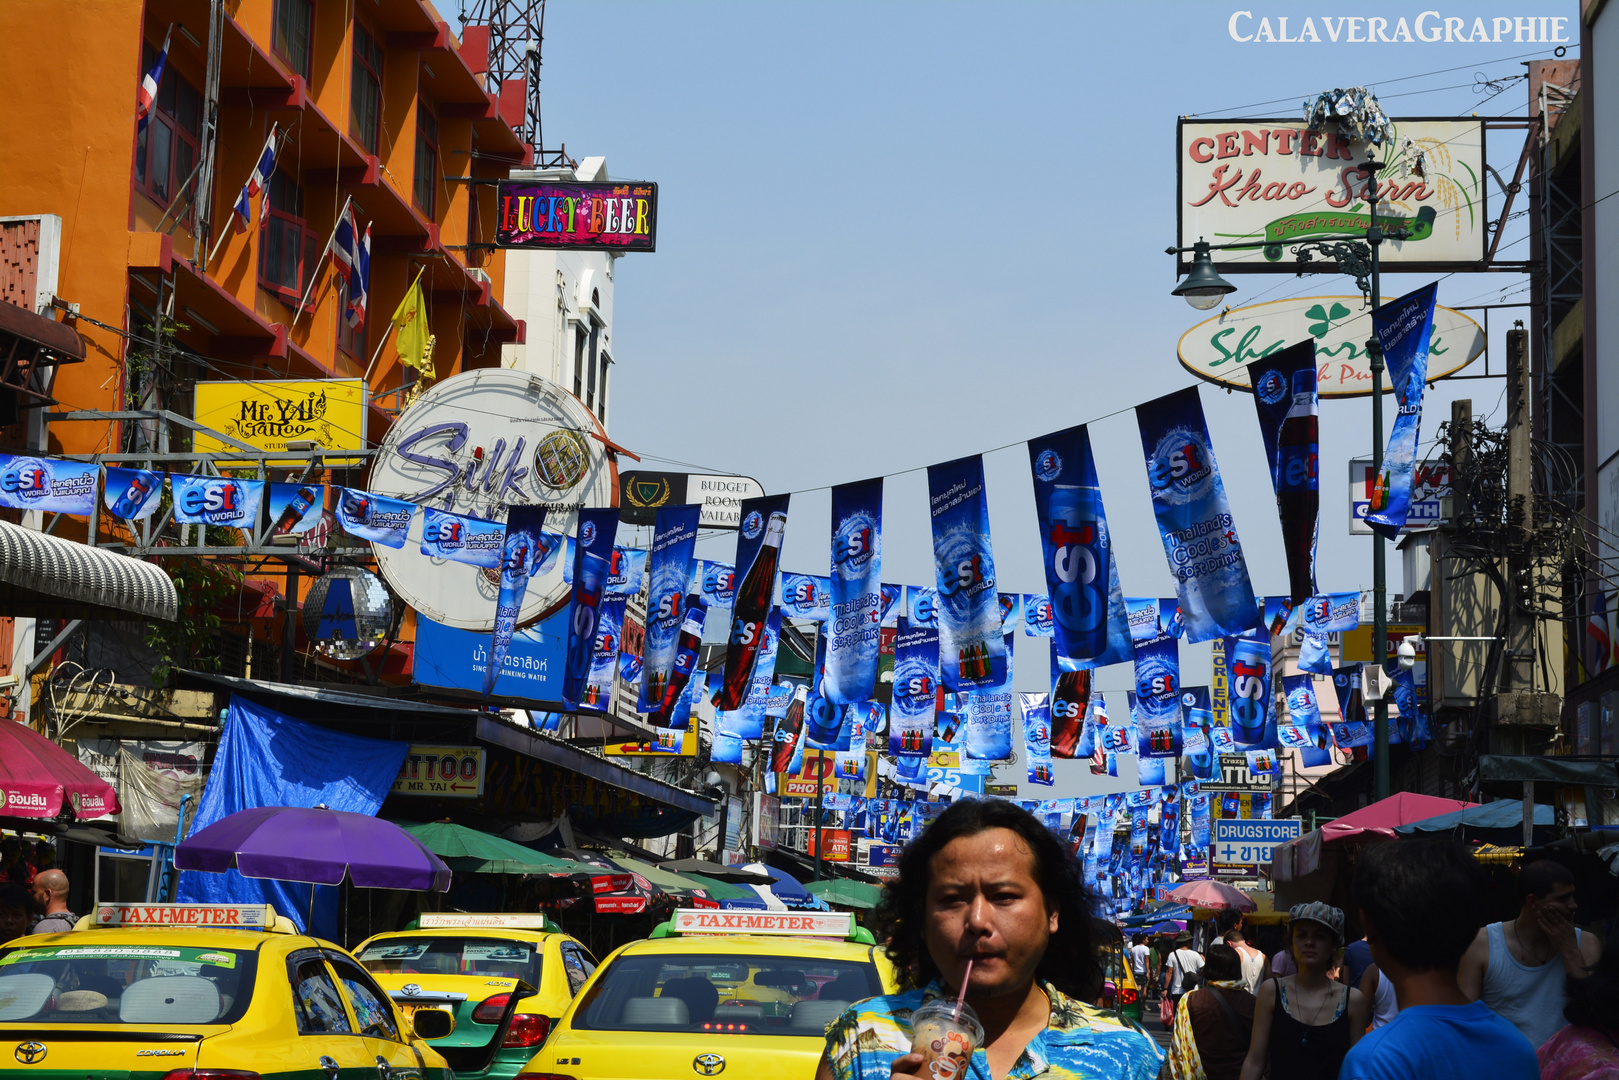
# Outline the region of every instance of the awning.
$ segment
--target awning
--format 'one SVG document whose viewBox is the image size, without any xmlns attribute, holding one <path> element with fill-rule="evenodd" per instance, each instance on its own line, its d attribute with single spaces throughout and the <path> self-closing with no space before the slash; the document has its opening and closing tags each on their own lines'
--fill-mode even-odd
<svg viewBox="0 0 1619 1080">
<path fill-rule="evenodd" d="M 1619 787 L 1619 764 L 1611 760 L 1576 759 L 1544 756 L 1514 755 L 1482 755 L 1479 760 L 1479 779 L 1481 783 L 1502 783 L 1543 782 L 1575 786 Z"/>
<path fill-rule="evenodd" d="M 119 813 L 121 808 L 114 788 L 60 747 L 22 723 L 0 720 L 0 815 L 11 818 L 57 819 L 67 806 L 75 818 L 93 818 Z"/>
<path fill-rule="evenodd" d="M 832 905 L 866 910 L 875 909 L 883 891 L 877 886 L 848 879 L 832 879 L 834 880 L 812 882 L 807 887 L 810 892 Z"/>
<path fill-rule="evenodd" d="M 59 360 L 70 362 L 85 360 L 86 352 L 82 337 L 72 328 L 48 316 L 40 315 L 15 304 L 5 303 L 0 309 L 0 334 L 17 337 L 53 354 Z"/>
<path fill-rule="evenodd" d="M 1485 829 L 1500 829 L 1521 828 L 1523 820 L 1523 807 L 1521 802 L 1499 800 L 1495 802 L 1480 805 L 1397 826 L 1395 832 L 1402 835 L 1410 835 L 1420 832 L 1440 832 L 1462 827 Z M 1552 806 L 1536 803 L 1533 808 L 1532 825 L 1555 825 L 1555 812 Z"/>
<path fill-rule="evenodd" d="M 0 521 L 0 614 L 17 617 L 119 620 L 135 615 L 175 622 L 179 613 L 176 589 L 170 577 L 158 566 L 126 556 Z"/>
</svg>

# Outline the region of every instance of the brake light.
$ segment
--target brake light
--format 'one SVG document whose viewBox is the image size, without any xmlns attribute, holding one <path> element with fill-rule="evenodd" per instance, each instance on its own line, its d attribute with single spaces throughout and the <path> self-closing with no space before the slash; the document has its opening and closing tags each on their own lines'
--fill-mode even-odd
<svg viewBox="0 0 1619 1080">
<path fill-rule="evenodd" d="M 735 1023 L 705 1022 L 702 1026 L 703 1031 L 722 1032 L 747 1032 L 747 1023 Z"/>
<path fill-rule="evenodd" d="M 256 1072 L 226 1069 L 181 1069 L 168 1072 L 161 1080 L 261 1080 L 261 1075 Z"/>
<path fill-rule="evenodd" d="M 509 1028 L 502 1043 L 502 1047 L 537 1047 L 544 1043 L 548 1036 L 552 1021 L 548 1016 L 518 1013 L 514 1015 Z"/>
<path fill-rule="evenodd" d="M 504 993 L 487 998 L 473 1010 L 472 1017 L 473 1022 L 492 1024 L 499 1022 L 510 998 L 510 994 Z"/>
<path fill-rule="evenodd" d="M 1136 990 L 1127 987 L 1122 990 L 1121 997 L 1122 1003 L 1126 1005 L 1133 1004 L 1138 1000 L 1138 994 Z"/>
</svg>

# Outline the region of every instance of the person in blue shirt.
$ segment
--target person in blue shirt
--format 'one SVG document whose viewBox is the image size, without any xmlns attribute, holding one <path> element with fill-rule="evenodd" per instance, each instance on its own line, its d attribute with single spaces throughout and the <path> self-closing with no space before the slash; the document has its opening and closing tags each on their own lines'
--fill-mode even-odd
<svg viewBox="0 0 1619 1080">
<path fill-rule="evenodd" d="M 1482 906 L 1489 889 L 1483 870 L 1460 843 L 1438 841 L 1399 841 L 1363 847 L 1356 870 L 1354 899 L 1379 976 L 1392 982 L 1401 1011 L 1391 1022 L 1368 1033 L 1351 1049 L 1340 1069 L 1338 1080 L 1538 1080 L 1540 1073 L 1534 1048 L 1512 1023 L 1463 993 L 1457 978 L 1458 966 L 1486 916 Z"/>
</svg>

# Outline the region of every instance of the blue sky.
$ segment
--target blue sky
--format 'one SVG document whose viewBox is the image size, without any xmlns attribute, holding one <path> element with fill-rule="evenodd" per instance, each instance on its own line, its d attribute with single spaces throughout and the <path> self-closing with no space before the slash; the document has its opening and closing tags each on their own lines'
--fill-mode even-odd
<svg viewBox="0 0 1619 1080">
<path fill-rule="evenodd" d="M 1335 86 L 1371 85 L 1391 116 L 1524 115 L 1528 93 L 1521 79 L 1492 99 L 1484 81 L 1523 74 L 1522 61 L 1552 54 L 1553 44 L 1492 43 L 1236 43 L 1227 28 L 1235 11 L 1243 33 L 1287 15 L 1292 30 L 1332 5 L 1180 2 L 1080 3 L 552 3 L 548 6 L 542 88 L 546 137 L 576 157 L 605 154 L 611 175 L 660 183 L 659 251 L 623 258 L 617 268 L 613 436 L 656 467 L 670 462 L 756 476 L 770 492 L 794 491 L 783 564 L 790 570 L 826 573 L 830 484 L 911 470 L 886 482 L 885 580 L 932 584 L 924 466 L 1016 443 L 985 458 L 994 548 L 1003 590 L 1043 591 L 1024 439 L 1101 416 L 1092 429 L 1126 594 L 1158 596 L 1174 591 L 1153 520 L 1132 405 L 1195 382 L 1175 358 L 1178 337 L 1204 316 L 1172 296 L 1176 116 L 1298 116 L 1303 99 Z M 1257 592 L 1285 591 L 1281 539 L 1251 399 L 1204 384 L 1202 400 Z M 1327 591 L 1371 586 L 1370 540 L 1348 535 L 1346 460 L 1370 452 L 1370 403 L 1361 399 L 1323 403 L 1319 583 Z M 1577 42 L 1576 3 L 1428 4 L 1343 5 L 1343 13 L 1412 20 L 1430 8 L 1452 18 L 1561 16 Z M 1501 380 L 1437 384 L 1423 409 L 1426 442 L 1460 396 L 1500 422 Z M 1246 275 L 1232 302 L 1355 291 L 1349 278 Z M 1445 305 L 1528 299 L 1526 277 L 1454 274 L 1439 285 Z M 1515 132 L 1491 139 L 1490 162 L 1509 179 L 1523 141 Z M 1043 689 L 1045 662 L 1020 653 L 1018 689 Z M 1185 648 L 1183 681 L 1207 681 L 1207 648 Z M 1505 328 L 1525 311 L 1491 313 L 1496 371 Z M 1384 294 L 1398 296 L 1431 278 L 1386 274 Z M 704 543 L 700 555 L 729 559 L 731 534 Z M 1402 588 L 1398 556 L 1390 547 L 1390 591 Z M 1103 676 L 1105 689 L 1130 684 L 1122 667 Z"/>
</svg>

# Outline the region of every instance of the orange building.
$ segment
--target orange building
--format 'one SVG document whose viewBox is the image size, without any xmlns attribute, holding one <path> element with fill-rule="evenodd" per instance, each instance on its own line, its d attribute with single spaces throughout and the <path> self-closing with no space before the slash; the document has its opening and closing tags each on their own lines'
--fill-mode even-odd
<svg viewBox="0 0 1619 1080">
<path fill-rule="evenodd" d="M 419 272 L 429 309 L 437 377 L 500 363 L 501 344 L 522 340 L 524 328 L 499 306 L 505 253 L 479 246 L 495 234 L 494 180 L 532 160 L 508 119 L 521 120 L 522 95 L 507 87 L 508 111 L 484 88 L 487 54 L 459 43 L 435 9 L 421 0 L 223 0 L 212 27 L 209 0 L 8 0 L 0 6 L 0 51 L 7 77 L 7 106 L 0 114 L 0 267 L 13 260 L 27 230 L 3 218 L 51 214 L 61 219 L 55 293 L 59 314 L 86 339 L 86 362 L 62 366 L 51 392 L 64 409 L 166 408 L 188 416 L 198 379 L 367 378 L 371 391 L 368 439 L 379 442 L 398 411 L 402 388 L 415 376 L 388 346 L 370 363 L 391 314 Z M 347 286 L 320 252 L 348 198 L 373 239 L 368 317 L 357 333 L 343 319 Z M 56 422 L 49 429 L 49 451 L 77 454 L 124 449 L 118 424 Z M 267 199 L 253 199 L 251 227 L 236 232 L 231 208 L 273 128 L 283 137 Z M 146 129 L 137 139 L 136 94 L 172 26 L 167 65 Z M 175 352 L 149 360 L 159 311 L 174 328 Z M 210 41 L 216 37 L 215 82 L 210 88 Z M 466 34 L 486 51 L 488 32 Z"/>
</svg>

